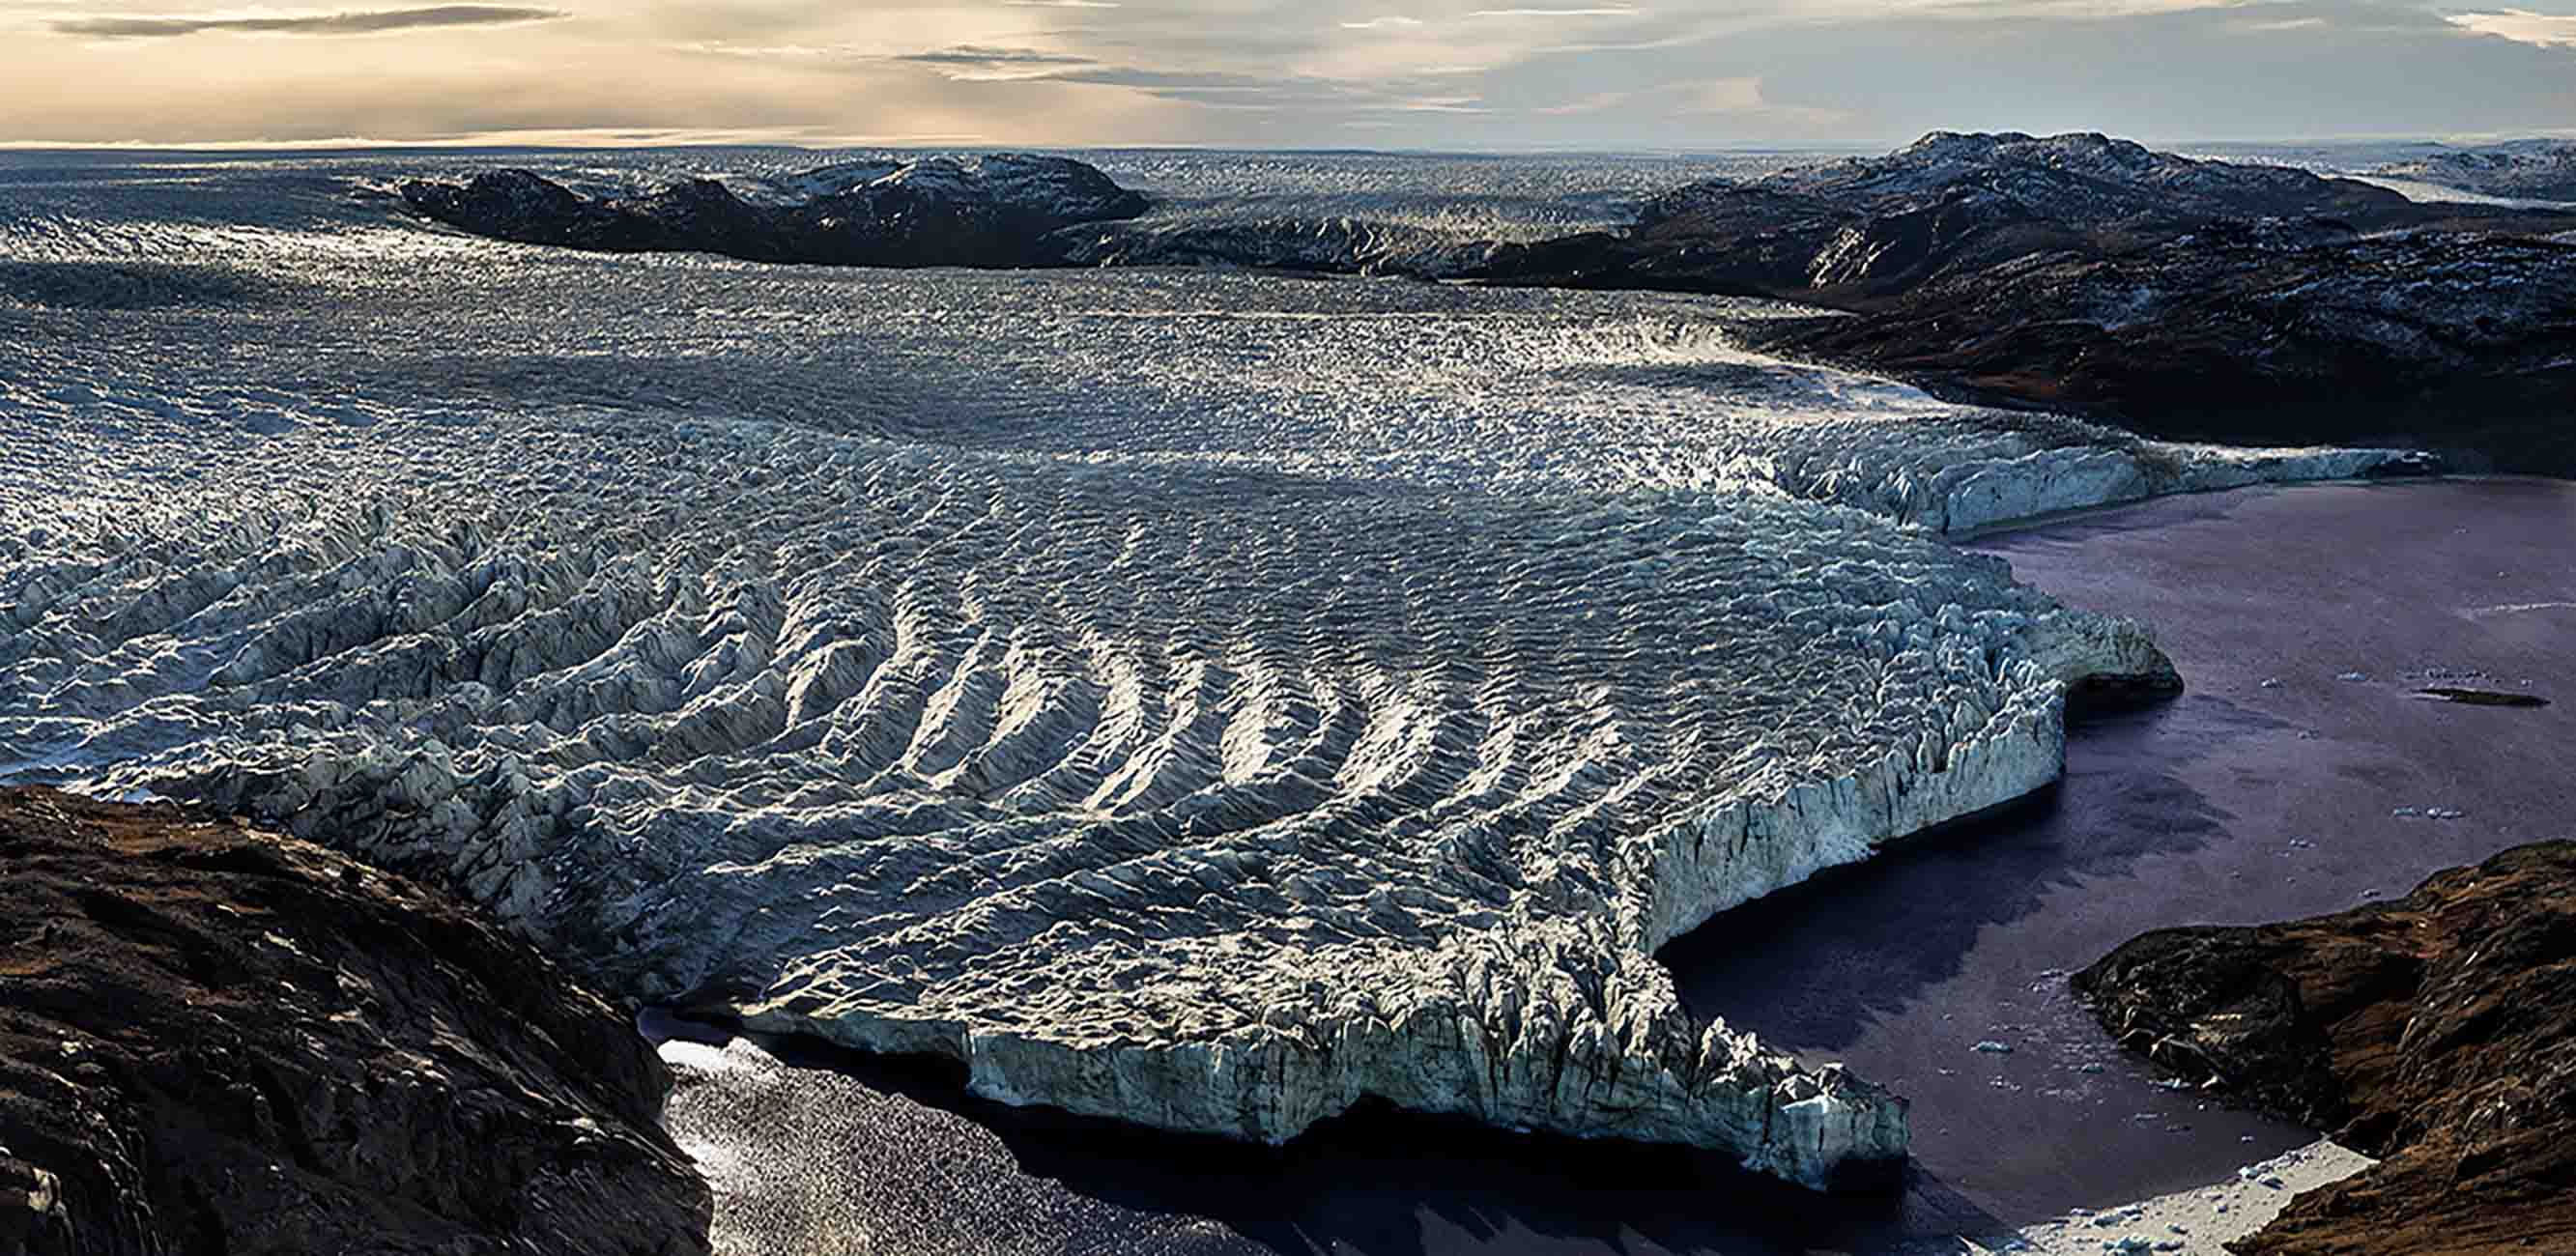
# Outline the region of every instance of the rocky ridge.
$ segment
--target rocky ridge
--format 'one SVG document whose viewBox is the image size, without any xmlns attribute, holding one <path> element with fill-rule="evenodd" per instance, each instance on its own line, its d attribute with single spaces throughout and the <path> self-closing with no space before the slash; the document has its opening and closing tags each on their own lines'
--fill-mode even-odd
<svg viewBox="0 0 2576 1256">
<path fill-rule="evenodd" d="M 2576 395 L 2576 244 L 2533 238 L 2413 230 L 2328 240 L 2223 223 L 2123 255 L 2045 254 L 1938 280 L 1864 317 L 1780 323 L 1748 329 L 1747 341 L 1763 349 L 1886 370 L 1953 395 L 1994 396 L 2104 416 L 2169 437 L 2275 441 L 2376 439 L 2432 447 L 2467 467 L 2486 460 L 2523 470 L 2576 471 L 2576 431 L 2562 421 L 2565 398 Z"/>
<path fill-rule="evenodd" d="M 2576 382 L 2576 251 L 2563 236 L 2576 217 L 2552 211 L 2418 203 L 2381 187 L 2284 168 L 2187 159 L 2101 136 L 1936 135 L 1894 154 L 1781 173 L 1750 184 L 1704 184 L 1658 199 L 1632 232 L 1497 249 L 1485 274 L 1496 281 L 1678 289 L 1773 296 L 1842 310 L 1844 317 L 1746 324 L 1745 343 L 1764 351 L 1891 373 L 1956 399 L 2074 411 L 2160 436 L 2231 441 L 2419 444 L 2470 470 L 2576 471 L 2576 441 L 2560 411 Z"/>
<path fill-rule="evenodd" d="M 2417 228 L 2518 231 L 2576 226 L 2576 217 L 2462 205 L 2420 205 L 2385 187 L 2283 167 L 2181 157 L 2091 132 L 2054 136 L 1936 133 L 1891 154 L 1795 168 L 1748 182 L 1712 181 L 1681 187 L 1646 204 L 1632 229 L 1497 248 L 1483 277 L 1498 281 L 1689 290 L 1775 297 L 1863 312 L 1923 287 L 2041 255 L 2118 256 L 2218 228 L 2257 229 L 2278 242 L 2325 242 L 2377 231 Z"/>
<path fill-rule="evenodd" d="M 707 1251 L 709 1192 L 658 1124 L 671 1076 L 629 1021 L 530 950 L 428 891 L 307 843 L 166 805 L 120 806 L 41 789 L 0 789 L 0 935 L 11 939 L 0 969 L 0 1250 L 37 1254 L 546 1252 L 668 1256 Z"/>
<path fill-rule="evenodd" d="M 1056 263 L 1058 256 L 1045 237 L 1067 226 L 1133 216 L 1145 211 L 1145 200 L 1084 163 L 1057 157 L 997 154 L 839 164 L 785 177 L 750 199 L 715 179 L 690 178 L 638 195 L 589 197 L 522 168 L 487 172 L 463 183 L 415 179 L 398 183 L 395 194 L 409 211 L 473 233 L 512 241 L 618 252 L 701 251 L 753 261 L 896 267 L 944 266 L 1013 267 Z"/>
<path fill-rule="evenodd" d="M 2438 873 L 2405 899 L 2281 925 L 2163 929 L 2131 941 L 2074 979 L 2118 1041 L 2209 1093 L 2318 1128 L 2381 1163 L 2354 1177 L 2304 1194 L 2265 1229 L 2230 1246 L 2242 1256 L 2479 1256 L 2576 1248 L 2576 842 L 2548 842 L 2509 850 L 2480 865 Z"/>
<path fill-rule="evenodd" d="M 2464 149 L 2447 149 L 2377 167 L 2372 173 L 2425 182 L 2493 197 L 2576 202 L 2576 141 L 2542 140 Z"/>
</svg>

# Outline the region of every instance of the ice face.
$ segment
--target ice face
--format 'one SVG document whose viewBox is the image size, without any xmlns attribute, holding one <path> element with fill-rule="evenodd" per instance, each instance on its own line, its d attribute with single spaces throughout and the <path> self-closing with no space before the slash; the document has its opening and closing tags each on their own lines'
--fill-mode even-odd
<svg viewBox="0 0 2576 1256">
<path fill-rule="evenodd" d="M 1278 1140 L 1367 1096 L 1517 1127 L 1695 1143 L 1813 1184 L 1903 1154 L 1902 1102 L 1682 1012 L 1652 950 L 1714 912 L 2045 783 L 2060 769 L 2062 684 L 2164 667 L 2139 628 L 2061 608 L 1920 527 L 2170 485 L 2190 468 L 2246 465 L 2068 423 L 1945 407 L 1907 389 L 1735 354 L 1708 322 L 1747 304 L 1190 275 L 813 274 L 694 259 L 580 257 L 354 225 L 333 233 L 87 223 L 6 237 L 44 277 L 1 296 L 0 574 L 0 759 L 33 776 L 212 802 L 444 879 L 627 996 L 737 1009 L 758 1025 L 964 1060 L 979 1093 L 1178 1128 Z M 138 288 L 98 238 L 182 268 Z M 199 281 L 223 300 L 160 300 Z"/>
</svg>

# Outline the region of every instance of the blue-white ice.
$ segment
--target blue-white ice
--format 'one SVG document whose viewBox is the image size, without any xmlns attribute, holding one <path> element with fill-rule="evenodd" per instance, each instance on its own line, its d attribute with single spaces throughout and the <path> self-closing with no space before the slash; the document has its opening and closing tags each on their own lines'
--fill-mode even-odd
<svg viewBox="0 0 2576 1256">
<path fill-rule="evenodd" d="M 212 801 L 441 875 L 628 996 L 735 1007 L 758 1024 L 964 1060 L 980 1093 L 1181 1128 L 1281 1139 L 1367 1095 L 1516 1126 L 1703 1143 L 1801 1181 L 1903 1148 L 1901 1104 L 1682 1013 L 1652 950 L 1714 912 L 2054 779 L 2066 681 L 2162 667 L 2142 629 L 2058 607 L 1935 533 L 2160 491 L 2366 470 L 2371 452 L 2240 453 L 2157 445 L 2084 423 L 1944 405 L 1905 387 L 1738 352 L 1725 326 L 1780 312 L 1759 303 L 1196 272 L 892 273 L 557 252 L 438 233 L 392 219 L 366 189 L 414 168 L 395 156 L 155 163 L 17 154 L 0 169 L 0 759 L 30 777 Z M 643 177 L 600 156 L 593 178 Z"/>
</svg>

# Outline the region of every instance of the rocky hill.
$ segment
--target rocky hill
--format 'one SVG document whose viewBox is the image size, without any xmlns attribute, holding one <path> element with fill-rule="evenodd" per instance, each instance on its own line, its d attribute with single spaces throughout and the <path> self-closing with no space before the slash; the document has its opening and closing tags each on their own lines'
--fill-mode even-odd
<svg viewBox="0 0 2576 1256">
<path fill-rule="evenodd" d="M 2566 422 L 2566 399 L 2576 396 L 2576 244 L 2526 237 L 2423 231 L 2327 238 L 2269 223 L 2219 225 L 2123 254 L 2048 253 L 1944 278 L 1864 316 L 1761 324 L 1746 334 L 1767 350 L 1885 370 L 1943 390 L 2102 414 L 2162 436 L 2282 442 L 2380 440 L 2437 448 L 2462 465 L 2576 474 L 2576 426 Z"/>
<path fill-rule="evenodd" d="M 400 202 L 413 213 L 471 232 L 511 241 L 620 252 L 700 251 L 754 261 L 897 267 L 942 266 L 1009 267 L 1056 264 L 1060 250 L 1045 237 L 1067 226 L 1136 216 L 1147 202 L 1087 164 L 1063 158 L 1020 154 L 840 164 L 786 177 L 771 184 L 782 196 L 747 198 L 716 179 L 692 178 L 634 196 L 588 197 L 525 169 L 496 170 L 460 183 L 414 179 L 397 186 Z"/>
<path fill-rule="evenodd" d="M 1681 187 L 1648 203 L 1634 229 L 1493 249 L 1482 276 L 1504 282 L 1663 289 L 1777 297 L 1843 309 L 1873 310 L 1919 289 L 2039 255 L 2114 257 L 2230 225 L 2260 228 L 2275 239 L 2320 243 L 2385 230 L 2428 227 L 2539 232 L 2576 227 L 2576 218 L 2417 203 L 2383 187 L 2277 166 L 2190 159 L 2097 134 L 2053 135 L 1934 133 L 1896 153 L 1796 168 L 1750 182 L 1713 181 Z"/>
<path fill-rule="evenodd" d="M 2539 140 L 2484 147 L 2441 150 L 2381 166 L 2374 173 L 2431 183 L 2495 197 L 2576 202 L 2576 140 Z"/>
<path fill-rule="evenodd" d="M 2243 1256 L 2473 1256 L 2576 1250 L 2576 842 L 2547 842 L 2507 851 L 2481 865 L 2441 872 L 2403 900 L 2287 924 L 2159 930 L 2131 941 L 2074 979 L 2117 1039 L 2206 1092 L 2332 1132 L 2338 1141 L 2384 1162 L 2360 1175 L 2300 1196 L 2279 1219 L 2233 1248 Z"/>
<path fill-rule="evenodd" d="M 429 891 L 304 842 L 161 806 L 117 806 L 44 790 L 0 789 L 0 935 L 11 939 L 0 969 L 0 1252 L 69 1256 L 177 1253 L 583 1253 L 676 1256 L 707 1251 L 710 1195 L 657 1119 L 671 1077 L 628 1020 L 537 956 Z"/>
</svg>

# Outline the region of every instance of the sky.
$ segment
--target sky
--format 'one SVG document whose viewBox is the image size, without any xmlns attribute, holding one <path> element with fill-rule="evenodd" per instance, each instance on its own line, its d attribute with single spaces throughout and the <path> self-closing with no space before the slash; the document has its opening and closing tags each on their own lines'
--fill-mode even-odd
<svg viewBox="0 0 2576 1256">
<path fill-rule="evenodd" d="M 556 0 L 500 4 L 195 5 L 188 0 L 0 1 L 0 143 L 601 142 L 770 141 L 822 146 L 1202 146 L 1299 148 L 1708 150 L 1765 146 L 1885 146 L 1934 129 L 2100 130 L 2157 142 L 2533 134 L 2576 128 L 2576 0 L 1873 0 Z"/>
</svg>

